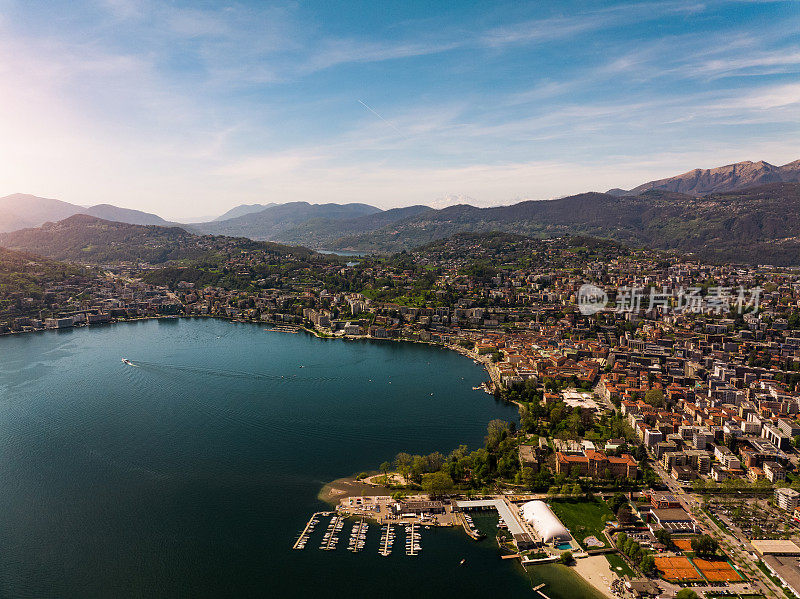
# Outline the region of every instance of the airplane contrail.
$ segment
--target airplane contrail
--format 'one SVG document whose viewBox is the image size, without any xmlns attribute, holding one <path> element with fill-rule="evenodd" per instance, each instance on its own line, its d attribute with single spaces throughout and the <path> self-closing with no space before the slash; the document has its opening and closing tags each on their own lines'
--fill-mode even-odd
<svg viewBox="0 0 800 599">
<path fill-rule="evenodd" d="M 358 102 L 368 110 L 397 132 L 401 136 L 406 139 L 408 139 L 406 135 L 401 131 L 393 124 L 382 116 L 366 103 L 359 99 Z"/>
</svg>

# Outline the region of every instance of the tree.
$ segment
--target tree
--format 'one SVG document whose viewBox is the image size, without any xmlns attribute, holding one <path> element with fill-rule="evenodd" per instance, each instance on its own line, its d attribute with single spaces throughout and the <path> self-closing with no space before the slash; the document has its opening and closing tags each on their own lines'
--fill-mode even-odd
<svg viewBox="0 0 800 599">
<path fill-rule="evenodd" d="M 524 486 L 529 489 L 533 489 L 536 481 L 536 472 L 532 468 L 528 467 L 523 467 L 521 473 L 521 481 Z"/>
<path fill-rule="evenodd" d="M 625 542 L 622 550 L 625 554 L 630 556 L 633 553 L 635 546 L 639 546 L 638 545 L 635 540 L 629 537 Z"/>
<path fill-rule="evenodd" d="M 427 471 L 431 472 L 435 472 L 442 469 L 445 459 L 443 455 L 438 452 L 434 452 L 425 457 Z"/>
<path fill-rule="evenodd" d="M 408 478 L 413 458 L 410 454 L 403 452 L 398 453 L 395 459 L 395 468 L 399 471 L 403 478 L 407 480 Z"/>
<path fill-rule="evenodd" d="M 572 552 L 568 551 L 567 551 L 561 555 L 559 559 L 559 563 L 566 565 L 571 564 L 574 560 L 574 558 Z"/>
<path fill-rule="evenodd" d="M 648 554 L 643 556 L 640 562 L 639 566 L 642 573 L 648 576 L 653 575 L 656 571 L 656 564 L 653 556 Z"/>
<path fill-rule="evenodd" d="M 654 534 L 658 541 L 668 548 L 672 547 L 673 543 L 671 533 L 665 529 L 657 529 Z"/>
<path fill-rule="evenodd" d="M 699 556 L 714 556 L 717 552 L 719 545 L 715 539 L 709 535 L 701 535 L 691 540 L 691 546 L 694 552 Z"/>
<path fill-rule="evenodd" d="M 509 423 L 502 420 L 496 419 L 491 421 L 490 421 L 487 427 L 486 447 L 491 450 L 496 449 L 500 443 L 508 434 L 510 430 Z"/>
<path fill-rule="evenodd" d="M 618 510 L 616 514 L 618 521 L 621 526 L 625 526 L 630 525 L 633 521 L 633 513 L 628 505 L 622 505 Z"/>
<path fill-rule="evenodd" d="M 452 489 L 454 484 L 452 478 L 443 472 L 433 472 L 422 476 L 422 489 L 432 497 L 437 497 L 443 495 Z"/>
<path fill-rule="evenodd" d="M 415 455 L 412 461 L 410 472 L 411 479 L 416 482 L 420 482 L 423 474 L 426 470 L 427 464 L 426 460 L 423 456 Z"/>
<path fill-rule="evenodd" d="M 624 505 L 628 503 L 626 496 L 622 493 L 618 492 L 613 497 L 608 500 L 608 504 L 612 512 L 616 514 L 620 508 Z"/>
<path fill-rule="evenodd" d="M 664 392 L 660 389 L 651 389 L 645 392 L 644 402 L 648 404 L 658 408 L 663 407 L 665 402 L 664 397 Z"/>
<path fill-rule="evenodd" d="M 380 471 L 383 472 L 384 476 L 387 476 L 389 471 L 391 470 L 391 465 L 390 463 L 385 461 L 380 466 Z"/>
</svg>

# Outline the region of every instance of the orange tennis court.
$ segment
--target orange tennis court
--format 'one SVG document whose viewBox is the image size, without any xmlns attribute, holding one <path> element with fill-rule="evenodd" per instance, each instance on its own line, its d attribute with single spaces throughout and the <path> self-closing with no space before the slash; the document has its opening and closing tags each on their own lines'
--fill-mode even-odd
<svg viewBox="0 0 800 599">
<path fill-rule="evenodd" d="M 657 569 L 663 573 L 663 579 L 670 581 L 704 581 L 701 575 L 688 558 L 682 556 L 680 557 L 654 557 Z"/>
<path fill-rule="evenodd" d="M 702 573 L 709 582 L 737 582 L 742 580 L 741 576 L 727 561 L 719 560 L 712 561 L 696 558 L 693 561 L 698 570 Z"/>
</svg>

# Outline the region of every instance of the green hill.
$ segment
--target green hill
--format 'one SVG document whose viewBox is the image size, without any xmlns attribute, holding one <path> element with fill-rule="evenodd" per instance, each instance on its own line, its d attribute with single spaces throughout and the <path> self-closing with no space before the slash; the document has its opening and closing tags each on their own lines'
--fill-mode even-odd
<svg viewBox="0 0 800 599">
<path fill-rule="evenodd" d="M 74 215 L 60 222 L 0 235 L 0 246 L 16 250 L 34 253 L 54 259 L 89 264 L 103 264 L 124 262 L 158 264 L 187 261 L 212 260 L 244 251 L 257 251 L 303 259 L 317 255 L 310 250 L 300 247 L 291 247 L 268 242 L 259 242 L 243 238 L 203 236 L 194 235 L 179 227 L 146 226 L 107 221 L 86 215 Z"/>
<path fill-rule="evenodd" d="M 431 210 L 369 233 L 344 237 L 332 244 L 332 249 L 390 252 L 411 249 L 458 233 L 498 231 L 543 238 L 565 235 L 583 235 L 610 239 L 632 246 L 642 246 L 697 254 L 705 259 L 783 265 L 800 265 L 800 187 L 799 183 L 774 183 L 732 192 L 712 194 L 700 198 L 673 192 L 654 190 L 635 196 L 617 196 L 593 192 L 550 201 L 530 201 L 508 206 L 481 209 L 470 206 L 454 206 L 441 210 Z"/>
</svg>

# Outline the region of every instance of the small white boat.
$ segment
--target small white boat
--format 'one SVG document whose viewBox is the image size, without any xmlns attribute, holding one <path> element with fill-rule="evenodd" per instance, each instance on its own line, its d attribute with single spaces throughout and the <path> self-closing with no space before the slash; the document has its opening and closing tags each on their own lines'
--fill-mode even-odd
<svg viewBox="0 0 800 599">
<path fill-rule="evenodd" d="M 127 365 L 133 365 L 131 361 L 126 358 L 123 358 L 121 359 L 122 363 L 123 363 Z"/>
</svg>

